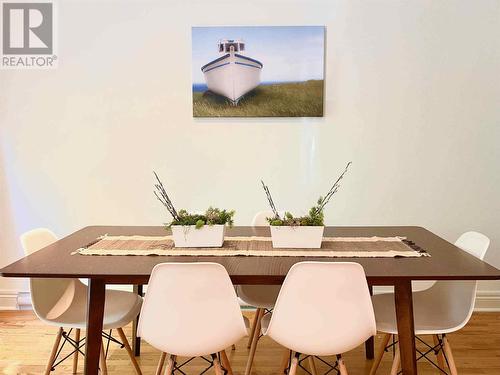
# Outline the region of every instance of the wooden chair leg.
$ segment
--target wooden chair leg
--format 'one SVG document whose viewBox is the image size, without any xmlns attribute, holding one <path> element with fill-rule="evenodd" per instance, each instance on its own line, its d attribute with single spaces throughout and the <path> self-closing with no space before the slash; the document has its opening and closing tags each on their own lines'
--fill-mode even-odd
<svg viewBox="0 0 500 375">
<path fill-rule="evenodd" d="M 261 321 L 264 314 L 264 309 L 259 309 L 256 318 L 256 325 L 253 336 L 252 343 L 245 371 L 245 375 L 250 375 L 256 350 L 257 345 L 259 338 L 261 330 Z"/>
<path fill-rule="evenodd" d="M 166 357 L 166 353 L 162 352 L 160 358 L 155 375 L 161 375 L 164 365 Z"/>
<path fill-rule="evenodd" d="M 107 375 L 107 366 L 104 347 L 104 341 L 101 342 L 100 358 L 100 362 L 101 374 L 103 375 Z"/>
<path fill-rule="evenodd" d="M 339 355 L 337 358 L 338 367 L 339 369 L 340 375 L 348 375 L 347 369 L 344 362 L 343 358 Z"/>
<path fill-rule="evenodd" d="M 63 327 L 60 327 L 56 336 L 52 350 L 49 359 L 44 375 L 49 375 L 51 372 L 52 367 L 54 363 L 59 346 L 63 331 Z"/>
<path fill-rule="evenodd" d="M 213 364 L 215 372 L 216 375 L 224 375 L 224 371 L 222 369 L 221 365 L 217 356 L 215 355 L 213 355 Z"/>
<path fill-rule="evenodd" d="M 258 308 L 255 313 L 254 317 L 252 321 L 251 328 L 247 345 L 248 350 L 250 348 L 251 348 L 252 343 L 254 334 L 256 327 L 259 314 L 262 309 Z"/>
<path fill-rule="evenodd" d="M 450 370 L 451 375 L 458 375 L 457 370 L 452 352 L 451 347 L 447 338 L 444 334 L 443 336 L 444 352 L 446 356 L 446 358 L 448 362 L 448 366 Z"/>
<path fill-rule="evenodd" d="M 439 367 L 444 370 L 445 368 L 445 362 L 442 348 L 439 348 L 439 350 L 436 355 L 437 361 Z M 437 346 L 439 343 L 439 339 L 438 335 L 433 335 L 433 341 L 435 346 Z"/>
<path fill-rule="evenodd" d="M 220 355 L 223 367 L 226 369 L 228 375 L 233 375 L 233 373 L 230 362 L 225 351 L 224 350 L 220 352 Z"/>
<path fill-rule="evenodd" d="M 399 344 L 398 347 L 396 349 L 395 353 L 391 370 L 390 375 L 397 375 L 399 371 L 400 363 L 400 355 Z"/>
<path fill-rule="evenodd" d="M 142 375 L 142 373 L 139 364 L 138 364 L 134 354 L 126 336 L 122 328 L 118 328 L 117 330 L 119 334 L 121 340 L 129 356 L 137 374 L 138 375 Z"/>
<path fill-rule="evenodd" d="M 73 362 L 72 373 L 75 374 L 78 372 L 78 358 L 79 354 L 78 350 L 76 350 L 73 356 Z M 77 347 L 79 344 L 81 331 L 80 329 L 76 329 L 75 332 L 75 337 L 74 339 L 77 344 Z"/>
<path fill-rule="evenodd" d="M 390 334 L 384 334 L 382 338 L 382 341 L 380 345 L 379 350 L 376 354 L 372 367 L 370 371 L 370 375 L 375 375 L 377 371 L 384 354 L 385 354 L 385 350 L 392 335 Z"/>
<path fill-rule="evenodd" d="M 288 375 L 296 375 L 297 370 L 298 366 L 298 357 L 294 355 L 292 358 L 291 363 L 290 370 Z"/>
<path fill-rule="evenodd" d="M 317 370 L 315 365 L 314 356 L 312 356 L 312 355 L 308 357 L 309 368 L 312 375 L 317 375 Z"/>
<path fill-rule="evenodd" d="M 283 353 L 282 359 L 280 367 L 280 371 L 279 374 L 281 375 L 285 374 L 285 370 L 289 367 L 288 366 L 290 359 L 291 352 L 289 349 L 285 349 Z"/>
<path fill-rule="evenodd" d="M 165 373 L 165 375 L 172 375 L 172 374 L 174 367 L 176 356 L 175 356 L 168 354 L 167 363 Z"/>
</svg>

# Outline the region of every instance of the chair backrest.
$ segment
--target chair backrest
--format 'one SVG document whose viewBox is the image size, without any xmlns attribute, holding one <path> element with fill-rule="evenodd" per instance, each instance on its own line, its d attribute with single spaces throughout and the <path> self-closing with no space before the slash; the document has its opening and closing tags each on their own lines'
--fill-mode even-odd
<svg viewBox="0 0 500 375">
<path fill-rule="evenodd" d="M 269 210 L 263 210 L 265 211 L 260 211 L 256 213 L 252 221 L 252 226 L 269 226 L 269 224 L 267 220 L 268 217 L 273 217 L 274 215 L 273 211 Z"/>
<path fill-rule="evenodd" d="M 421 293 L 425 293 L 426 300 L 431 301 L 436 311 L 436 315 L 440 315 L 441 323 L 455 330 L 459 329 L 466 325 L 472 315 L 475 303 L 477 287 L 477 281 L 438 281 L 431 288 Z M 483 260 L 489 247 L 490 241 L 488 237 L 480 233 L 471 231 L 463 234 L 456 240 L 455 245 L 478 259 Z"/>
<path fill-rule="evenodd" d="M 490 240 L 488 237 L 481 233 L 473 231 L 469 231 L 464 233 L 459 237 L 455 243 L 455 245 L 465 251 L 479 259 L 483 260 L 486 254 L 490 244 Z"/>
<path fill-rule="evenodd" d="M 360 264 L 348 262 L 303 262 L 293 265 L 284 282 L 277 300 L 266 334 L 285 347 L 301 353 L 315 355 L 330 355 L 339 354 L 350 350 L 357 346 L 376 333 L 376 325 L 372 303 L 364 271 Z"/>
<path fill-rule="evenodd" d="M 235 343 L 247 334 L 245 325 L 233 286 L 226 270 L 222 265 L 215 263 L 165 263 L 154 266 L 140 315 L 139 329 L 140 335 L 154 347 L 164 352 L 175 355 L 192 357 L 216 353 L 230 346 Z"/>
<path fill-rule="evenodd" d="M 35 278 L 34 278 L 30 279 L 30 288 L 31 298 L 34 310 L 38 317 L 43 320 L 51 320 L 56 318 L 66 311 L 71 304 L 75 294 L 76 284 L 74 279 Z M 47 246 L 57 241 L 56 235 L 48 229 L 43 228 L 39 228 L 27 232 L 21 235 L 20 240 L 26 256 L 30 255 Z"/>
</svg>

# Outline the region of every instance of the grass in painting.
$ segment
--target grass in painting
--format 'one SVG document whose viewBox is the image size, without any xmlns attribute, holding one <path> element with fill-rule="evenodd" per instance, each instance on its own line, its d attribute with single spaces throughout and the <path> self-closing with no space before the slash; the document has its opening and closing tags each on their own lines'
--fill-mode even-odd
<svg viewBox="0 0 500 375">
<path fill-rule="evenodd" d="M 323 80 L 310 80 L 310 81 L 294 83 L 281 83 L 265 85 L 261 85 L 241 99 L 237 106 L 233 106 L 228 99 L 207 91 L 203 93 L 199 92 L 193 92 L 193 117 L 319 117 L 323 116 Z"/>
</svg>

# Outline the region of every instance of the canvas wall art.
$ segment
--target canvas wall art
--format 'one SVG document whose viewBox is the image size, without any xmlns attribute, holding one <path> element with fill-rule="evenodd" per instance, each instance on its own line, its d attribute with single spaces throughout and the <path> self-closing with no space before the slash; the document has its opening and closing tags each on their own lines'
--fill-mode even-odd
<svg viewBox="0 0 500 375">
<path fill-rule="evenodd" d="M 325 26 L 224 26 L 222 27 L 192 27 L 192 79 L 193 117 L 323 117 L 324 75 L 324 48 Z"/>
</svg>

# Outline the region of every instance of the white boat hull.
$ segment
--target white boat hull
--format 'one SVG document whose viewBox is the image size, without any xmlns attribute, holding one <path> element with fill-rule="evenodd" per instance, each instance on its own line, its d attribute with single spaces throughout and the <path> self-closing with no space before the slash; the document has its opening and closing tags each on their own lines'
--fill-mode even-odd
<svg viewBox="0 0 500 375">
<path fill-rule="evenodd" d="M 251 59 L 241 55 L 231 53 L 213 61 L 202 68 L 208 89 L 215 93 L 223 96 L 236 103 L 246 94 L 258 86 L 260 83 L 262 64 L 256 60 Z"/>
</svg>

